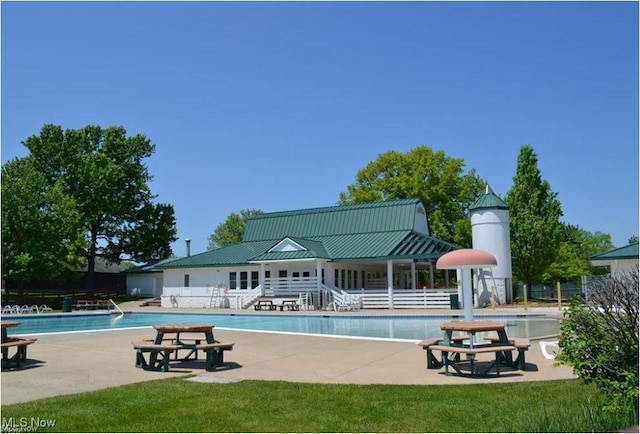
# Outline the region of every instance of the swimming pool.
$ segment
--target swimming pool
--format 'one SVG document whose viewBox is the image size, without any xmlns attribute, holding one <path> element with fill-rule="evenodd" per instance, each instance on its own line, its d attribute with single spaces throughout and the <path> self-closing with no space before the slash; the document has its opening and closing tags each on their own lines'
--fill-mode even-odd
<svg viewBox="0 0 640 434">
<path fill-rule="evenodd" d="M 322 335 L 401 340 L 420 340 L 430 337 L 438 337 L 443 334 L 439 327 L 441 323 L 462 318 L 445 315 L 413 316 L 384 316 L 296 315 L 209 314 L 165 313 L 141 313 L 135 312 L 122 315 L 108 314 L 50 314 L 15 316 L 10 317 L 19 321 L 21 325 L 11 330 L 12 334 L 37 334 L 149 327 L 154 324 L 177 323 L 203 323 L 215 325 L 216 329 L 229 329 Z M 505 323 L 508 336 L 533 339 L 554 336 L 559 333 L 559 321 L 541 316 L 504 316 L 484 316 L 475 318 L 501 321 Z"/>
</svg>

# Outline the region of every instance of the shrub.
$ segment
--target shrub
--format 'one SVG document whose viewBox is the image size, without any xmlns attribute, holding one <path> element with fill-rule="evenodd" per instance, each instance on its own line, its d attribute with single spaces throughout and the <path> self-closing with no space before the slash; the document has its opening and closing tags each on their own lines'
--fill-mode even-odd
<svg viewBox="0 0 640 434">
<path fill-rule="evenodd" d="M 638 334 L 639 330 L 638 303 L 638 291 L 639 287 L 638 268 L 629 272 L 621 273 L 605 278 L 593 286 L 586 302 L 578 298 L 572 299 L 561 323 L 559 344 L 562 349 L 557 358 L 557 362 L 572 366 L 575 374 L 586 382 L 595 384 L 608 399 L 607 410 L 617 411 L 634 408 L 636 424 L 638 420 L 638 389 L 639 379 Z"/>
</svg>

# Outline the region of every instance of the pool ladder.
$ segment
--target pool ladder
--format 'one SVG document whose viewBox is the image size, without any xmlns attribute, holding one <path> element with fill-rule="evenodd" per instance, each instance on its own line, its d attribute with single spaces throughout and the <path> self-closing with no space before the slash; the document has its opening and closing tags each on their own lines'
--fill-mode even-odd
<svg viewBox="0 0 640 434">
<path fill-rule="evenodd" d="M 115 307 L 120 313 L 120 315 L 123 315 L 124 313 L 115 302 L 111 299 L 109 299 L 109 302 L 113 304 Z"/>
</svg>

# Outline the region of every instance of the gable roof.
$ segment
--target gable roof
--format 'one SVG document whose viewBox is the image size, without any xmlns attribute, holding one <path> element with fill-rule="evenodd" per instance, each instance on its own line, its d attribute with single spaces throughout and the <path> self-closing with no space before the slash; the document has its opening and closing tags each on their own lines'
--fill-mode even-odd
<svg viewBox="0 0 640 434">
<path fill-rule="evenodd" d="M 428 228 L 424 207 L 419 199 L 410 199 L 349 206 L 337 206 L 255 215 L 247 221 L 243 242 L 230 246 L 187 257 L 164 264 L 161 268 L 181 268 L 219 266 L 236 266 L 263 262 L 312 259 L 352 261 L 404 259 L 435 261 L 439 256 L 460 247 L 416 230 Z"/>
<path fill-rule="evenodd" d="M 613 249 L 590 257 L 590 260 L 609 260 L 632 259 L 639 259 L 639 243 L 637 242 L 622 247 Z"/>
<path fill-rule="evenodd" d="M 311 237 L 392 231 L 397 230 L 413 230 L 416 224 L 416 209 L 418 205 L 424 209 L 419 199 L 408 199 L 355 205 L 326 207 L 280 212 L 259 214 L 248 218 L 243 238 L 245 242 L 280 239 L 287 237 Z"/>
</svg>

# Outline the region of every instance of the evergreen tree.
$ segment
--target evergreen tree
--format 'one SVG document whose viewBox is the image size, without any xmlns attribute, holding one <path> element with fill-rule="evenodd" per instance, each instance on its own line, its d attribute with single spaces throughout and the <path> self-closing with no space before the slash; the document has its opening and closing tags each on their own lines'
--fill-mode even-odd
<svg viewBox="0 0 640 434">
<path fill-rule="evenodd" d="M 561 223 L 559 219 L 562 215 L 561 205 L 556 193 L 552 191 L 549 183 L 541 178 L 537 155 L 531 146 L 526 145 L 521 148 L 518 158 L 516 174 L 513 179 L 513 185 L 505 197 L 510 210 L 510 230 L 513 274 L 515 278 L 527 284 L 529 295 L 533 284 L 541 282 L 544 273 L 555 260 L 559 250 L 563 232 Z"/>
</svg>

